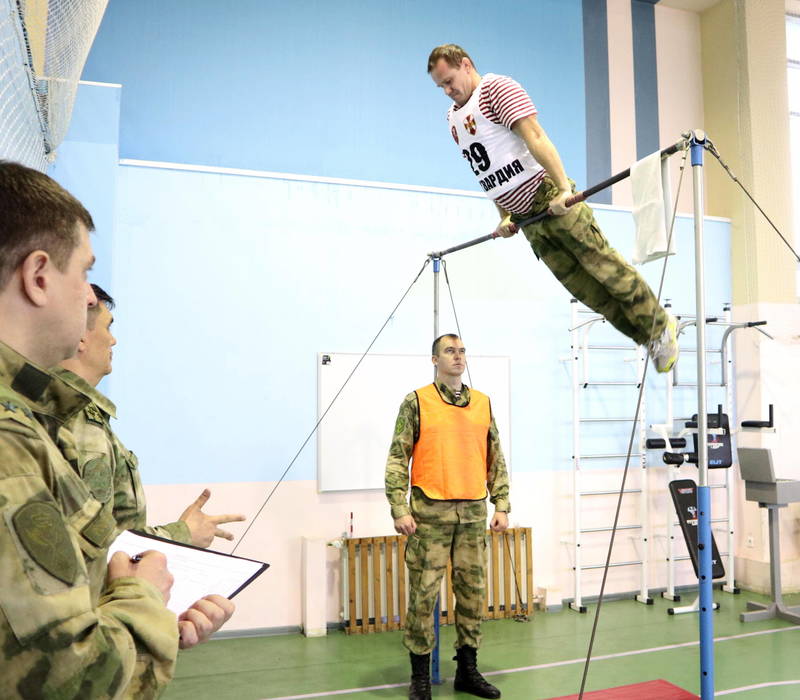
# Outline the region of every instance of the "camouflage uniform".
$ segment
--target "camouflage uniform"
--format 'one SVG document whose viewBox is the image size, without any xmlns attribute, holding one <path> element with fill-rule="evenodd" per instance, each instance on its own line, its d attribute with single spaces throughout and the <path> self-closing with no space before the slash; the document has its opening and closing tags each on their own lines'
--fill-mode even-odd
<svg viewBox="0 0 800 700">
<path fill-rule="evenodd" d="M 662 334 L 667 322 L 667 315 L 644 279 L 607 241 L 596 222 L 591 208 L 582 202 L 569 208 L 568 213 L 562 216 L 550 216 L 524 227 L 523 231 L 537 257 L 541 259 L 572 295 L 591 309 L 602 315 L 617 329 L 638 344 L 644 344 Z M 558 188 L 549 176 L 545 176 L 535 194 L 531 210 L 524 215 L 514 214 L 511 219 L 516 223 L 546 211 L 549 203 L 558 194 Z"/>
<path fill-rule="evenodd" d="M 67 370 L 59 368 L 52 371 L 71 387 L 85 396 L 90 400 L 86 407 L 68 420 L 65 426 L 71 433 L 78 452 L 78 472 L 89 487 L 94 497 L 102 503 L 112 501 L 114 517 L 119 533 L 130 528 L 184 543 L 191 543 L 191 534 L 186 523 L 180 520 L 166 525 L 151 527 L 146 525 L 146 504 L 136 456 L 124 446 L 110 426 L 110 418 L 116 418 L 116 407 L 109 399 L 79 376 Z"/>
<path fill-rule="evenodd" d="M 417 523 L 417 531 L 407 539 L 405 560 L 409 575 L 409 600 L 404 633 L 404 646 L 414 654 L 428 654 L 434 646 L 433 614 L 436 598 L 450 556 L 453 567 L 452 580 L 456 601 L 456 648 L 467 646 L 478 648 L 481 640 L 480 629 L 486 586 L 485 536 L 487 513 L 486 500 L 431 500 L 417 487 L 411 488 L 410 507 L 408 501 L 409 479 L 409 465 L 419 430 L 419 408 L 416 393 L 409 393 L 401 405 L 386 466 L 386 493 L 394 520 L 410 513 Z M 490 500 L 498 512 L 509 512 L 509 479 L 496 425 L 493 416 L 487 438 L 487 486 Z M 438 390 L 447 402 L 457 406 L 467 405 L 470 400 L 470 389 L 463 384 L 459 398 L 443 383 L 437 382 Z"/>
<path fill-rule="evenodd" d="M 69 433 L 61 430 L 62 422 L 84 408 L 87 400 L 49 373 L 34 366 L 0 342 L 0 575 L 0 698 L 57 698 L 61 700 L 122 697 L 129 692 L 137 658 L 148 663 L 146 676 L 136 679 L 136 698 L 156 697 L 172 677 L 179 644 L 176 616 L 165 608 L 161 594 L 151 583 L 134 577 L 119 578 L 107 585 L 96 605 L 90 594 L 90 576 L 85 563 L 104 557 L 107 546 L 117 533 L 111 510 L 95 500 L 64 455 L 75 456 Z"/>
</svg>

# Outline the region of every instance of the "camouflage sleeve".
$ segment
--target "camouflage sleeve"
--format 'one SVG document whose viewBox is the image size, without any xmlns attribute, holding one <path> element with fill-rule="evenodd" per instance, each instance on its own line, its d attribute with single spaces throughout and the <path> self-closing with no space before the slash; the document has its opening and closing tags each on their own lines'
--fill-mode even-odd
<svg viewBox="0 0 800 700">
<path fill-rule="evenodd" d="M 82 535 L 68 523 L 48 487 L 43 466 L 50 458 L 47 447 L 31 428 L 7 425 L 0 429 L 0 648 L 0 697 L 57 697 L 114 698 L 125 692 L 134 672 L 138 652 L 150 657 L 154 672 L 147 684 L 156 693 L 172 677 L 178 646 L 176 616 L 165 608 L 159 592 L 151 584 L 135 578 L 113 582 L 97 608 L 91 602 L 89 578 L 82 552 Z"/>
<path fill-rule="evenodd" d="M 156 526 L 148 526 L 137 528 L 145 533 L 168 539 L 186 544 L 191 544 L 191 534 L 188 525 L 184 522 L 179 520 L 175 522 L 164 525 Z"/>
<path fill-rule="evenodd" d="M 487 455 L 488 471 L 487 484 L 491 501 L 498 512 L 510 512 L 509 491 L 509 478 L 497 428 L 494 418 L 492 416 L 488 438 L 488 451 Z"/>
<path fill-rule="evenodd" d="M 386 495 L 390 505 L 392 518 L 396 519 L 411 513 L 408 504 L 409 476 L 409 465 L 413 450 L 416 435 L 419 429 L 418 412 L 418 402 L 416 394 L 412 392 L 406 396 L 400 407 L 397 418 L 387 460 L 385 474 L 385 485 Z"/>
</svg>

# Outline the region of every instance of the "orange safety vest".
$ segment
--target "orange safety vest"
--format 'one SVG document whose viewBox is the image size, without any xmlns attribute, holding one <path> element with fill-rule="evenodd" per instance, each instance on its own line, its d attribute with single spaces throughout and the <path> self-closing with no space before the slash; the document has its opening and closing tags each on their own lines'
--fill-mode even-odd
<svg viewBox="0 0 800 700">
<path fill-rule="evenodd" d="M 432 384 L 415 391 L 419 405 L 419 436 L 414 446 L 411 473 L 411 484 L 420 488 L 429 498 L 437 500 L 480 500 L 486 498 L 488 436 L 491 420 L 490 397 L 470 388 L 470 402 L 465 406 L 455 406 L 446 402 L 441 396 L 436 386 Z"/>
</svg>

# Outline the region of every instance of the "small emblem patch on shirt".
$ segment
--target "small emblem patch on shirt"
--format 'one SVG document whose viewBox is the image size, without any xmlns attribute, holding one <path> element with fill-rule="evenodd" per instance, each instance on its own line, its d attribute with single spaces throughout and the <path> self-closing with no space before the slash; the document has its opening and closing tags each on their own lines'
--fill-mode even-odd
<svg viewBox="0 0 800 700">
<path fill-rule="evenodd" d="M 464 127 L 471 135 L 475 135 L 477 131 L 477 125 L 473 115 L 469 114 L 464 120 Z"/>
<path fill-rule="evenodd" d="M 54 577 L 68 584 L 74 584 L 78 571 L 78 562 L 64 522 L 60 512 L 53 504 L 38 501 L 23 505 L 13 516 L 12 521 L 19 540 L 34 562 Z"/>
</svg>

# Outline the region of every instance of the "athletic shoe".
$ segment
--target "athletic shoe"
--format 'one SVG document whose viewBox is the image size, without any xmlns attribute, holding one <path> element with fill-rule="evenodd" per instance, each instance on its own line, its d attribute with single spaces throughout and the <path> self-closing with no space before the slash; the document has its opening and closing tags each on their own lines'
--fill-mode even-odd
<svg viewBox="0 0 800 700">
<path fill-rule="evenodd" d="M 677 321 L 674 316 L 668 314 L 667 322 L 664 329 L 659 337 L 648 342 L 648 353 L 653 362 L 656 369 L 659 373 L 666 373 L 671 370 L 678 358 L 679 354 L 679 348 L 677 338 Z"/>
</svg>

